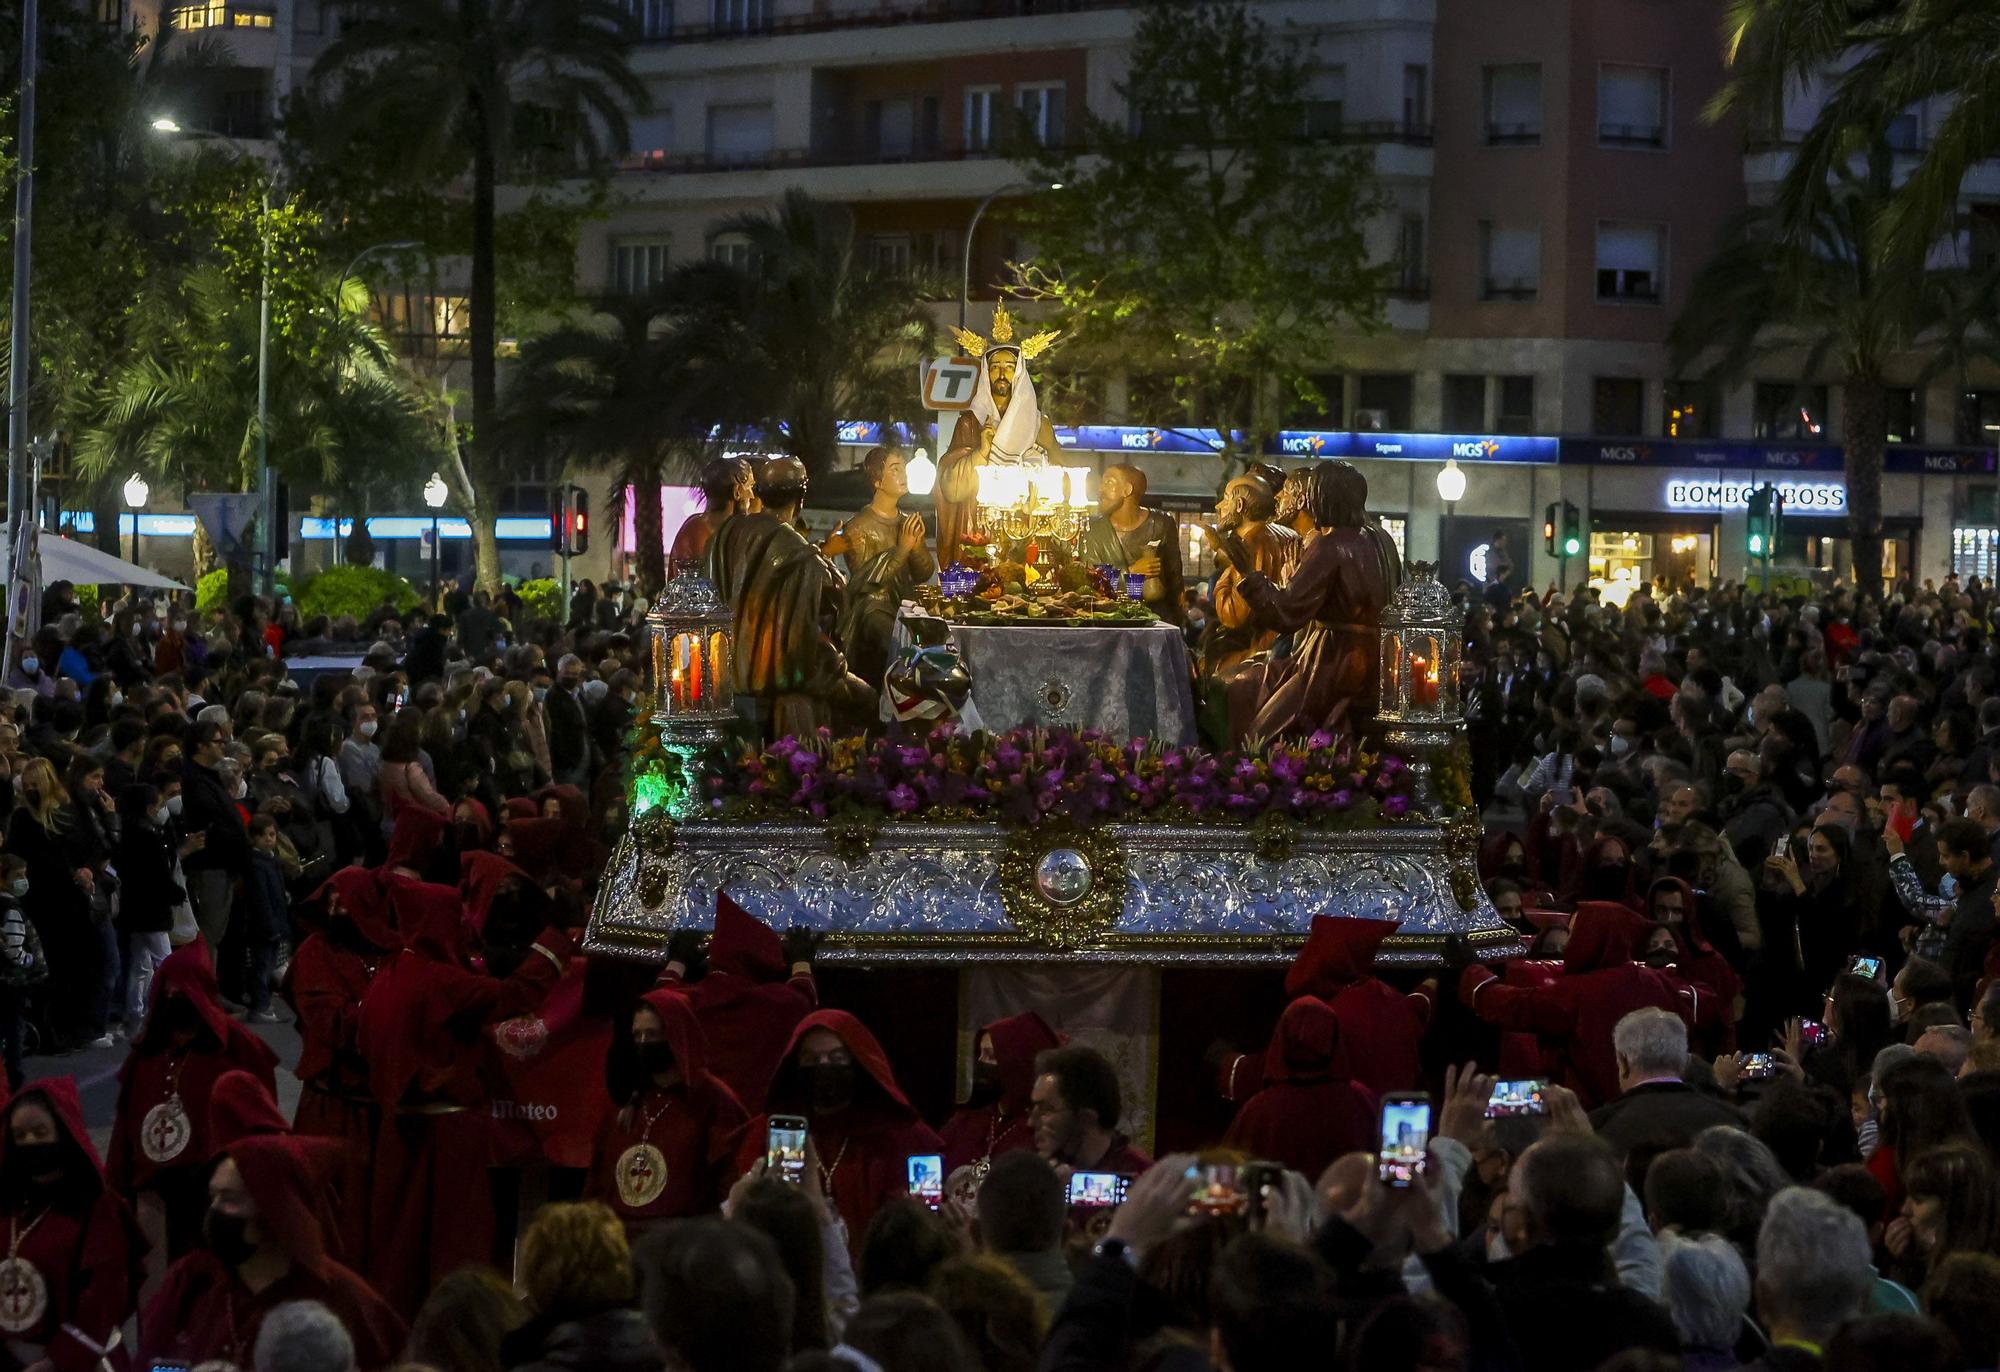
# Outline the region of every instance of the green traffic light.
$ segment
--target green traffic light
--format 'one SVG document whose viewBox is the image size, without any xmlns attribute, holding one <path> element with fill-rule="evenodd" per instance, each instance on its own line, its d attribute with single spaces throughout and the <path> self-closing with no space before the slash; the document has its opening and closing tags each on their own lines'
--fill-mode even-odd
<svg viewBox="0 0 2000 1372">
<path fill-rule="evenodd" d="M 1749 552 L 1754 555 L 1762 555 L 1764 548 L 1764 537 L 1760 534 L 1752 534 L 1749 538 Z"/>
<path fill-rule="evenodd" d="M 1565 540 L 1564 548 L 1565 554 L 1569 556 L 1575 556 L 1580 552 L 1581 548 L 1580 540 L 1575 537 L 1570 537 Z"/>
</svg>

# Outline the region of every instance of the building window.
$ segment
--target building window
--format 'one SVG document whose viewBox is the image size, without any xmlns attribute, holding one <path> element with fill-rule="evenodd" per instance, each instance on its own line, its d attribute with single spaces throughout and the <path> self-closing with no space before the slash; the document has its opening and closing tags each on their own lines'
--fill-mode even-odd
<svg viewBox="0 0 2000 1372">
<path fill-rule="evenodd" d="M 746 271 L 753 270 L 756 257 L 755 251 L 747 236 L 739 233 L 725 233 L 717 236 L 711 241 L 709 253 L 711 260 Z"/>
<path fill-rule="evenodd" d="M 1391 289 L 1392 294 L 1419 299 L 1427 297 L 1429 288 L 1427 269 L 1425 220 L 1422 215 L 1408 214 L 1403 217 L 1400 223 L 1394 261 L 1395 282 Z"/>
<path fill-rule="evenodd" d="M 866 261 L 871 268 L 880 272 L 897 275 L 906 275 L 911 271 L 913 246 L 912 235 L 905 233 L 871 235 L 865 242 Z"/>
<path fill-rule="evenodd" d="M 1344 377 L 1340 372 L 1307 374 L 1304 378 L 1318 394 L 1317 400 L 1310 399 L 1291 388 L 1287 389 L 1287 408 L 1284 415 L 1286 425 L 1336 430 L 1343 426 L 1344 402 Z"/>
<path fill-rule="evenodd" d="M 1483 300 L 1532 300 L 1538 294 L 1540 257 L 1539 227 L 1502 226 L 1491 221 L 1480 221 L 1481 284 L 1479 298 Z"/>
<path fill-rule="evenodd" d="M 1452 434 L 1480 433 L 1486 431 L 1486 379 L 1485 375 L 1447 374 L 1443 378 L 1443 431 Z"/>
<path fill-rule="evenodd" d="M 1704 381 L 1670 380 L 1665 384 L 1663 396 L 1663 433 L 1669 438 L 1692 439 L 1713 439 L 1719 437 L 1720 404 L 1719 389 L 1714 383 Z"/>
<path fill-rule="evenodd" d="M 1366 374 L 1357 377 L 1355 423 L 1356 430 L 1400 432 L 1409 431 L 1412 421 L 1413 399 L 1413 375 L 1408 373 Z"/>
<path fill-rule="evenodd" d="M 664 281 L 668 267 L 670 240 L 663 236 L 613 240 L 609 289 L 615 295 L 640 295 L 652 291 Z"/>
<path fill-rule="evenodd" d="M 125 0 L 94 0 L 93 10 L 97 22 L 109 27 L 122 27 L 125 19 Z"/>
<path fill-rule="evenodd" d="M 1532 375 L 1498 376 L 1498 411 L 1494 430 L 1503 434 L 1529 434 L 1535 432 L 1534 398 L 1536 381 Z"/>
<path fill-rule="evenodd" d="M 1884 434 L 1886 441 L 1893 443 L 1918 443 L 1922 442 L 1923 392 L 1920 388 L 1891 388 L 1884 393 Z"/>
<path fill-rule="evenodd" d="M 1043 147 L 1057 147 L 1063 144 L 1065 136 L 1065 110 L 1066 90 L 1064 82 L 1024 83 L 1015 87 L 1015 103 L 1034 142 Z"/>
<path fill-rule="evenodd" d="M 1306 138 L 1332 138 L 1340 135 L 1344 121 L 1345 73 L 1344 65 L 1318 68 L 1309 81 L 1303 104 L 1301 133 Z"/>
<path fill-rule="evenodd" d="M 644 114 L 633 115 L 628 120 L 628 150 L 622 165 L 633 170 L 661 166 L 672 153 L 674 143 L 672 109 L 660 109 Z"/>
<path fill-rule="evenodd" d="M 1668 74 L 1665 68 L 1606 64 L 1598 70 L 1598 131 L 1600 144 L 1613 147 L 1664 148 L 1666 140 Z"/>
<path fill-rule="evenodd" d="M 1617 436 L 1636 436 L 1643 432 L 1644 381 L 1638 378 L 1612 377 L 1598 377 L 1593 379 L 1593 432 L 1598 435 Z"/>
<path fill-rule="evenodd" d="M 1756 383 L 1753 394 L 1753 437 L 1763 439 L 1816 441 L 1824 438 L 1828 406 L 1828 388 L 1824 385 L 1807 385 L 1781 381 L 1761 381 Z"/>
<path fill-rule="evenodd" d="M 1955 527 L 1952 532 L 1952 570 L 1962 578 L 1978 577 L 1990 583 L 2000 571 L 2000 528 L 1984 527 Z"/>
<path fill-rule="evenodd" d="M 768 0 L 712 0 L 712 26 L 716 31 L 726 33 L 748 33 L 762 31 L 768 24 Z"/>
<path fill-rule="evenodd" d="M 864 150 L 870 158 L 893 160 L 908 158 L 914 150 L 916 134 L 916 103 L 909 97 L 867 101 L 864 111 Z"/>
<path fill-rule="evenodd" d="M 1960 393 L 1954 422 L 1954 442 L 1966 446 L 1992 446 L 2000 443 L 2000 390 L 1969 390 Z"/>
<path fill-rule="evenodd" d="M 773 105 L 766 103 L 715 105 L 708 108 L 706 151 L 708 161 L 715 166 L 760 166 L 769 161 L 773 150 Z"/>
<path fill-rule="evenodd" d="M 1921 110 L 1911 110 L 1897 116 L 1890 121 L 1885 132 L 1885 138 L 1888 148 L 1897 153 L 1920 153 L 1924 147 L 1923 124 Z"/>
<path fill-rule="evenodd" d="M 624 0 L 624 7 L 638 36 L 645 40 L 658 40 L 671 36 L 673 7 L 672 0 Z"/>
<path fill-rule="evenodd" d="M 174 5 L 168 12 L 168 22 L 170 26 L 186 30 L 224 27 L 227 22 L 227 0 L 196 0 L 196 3 L 182 3 Z"/>
<path fill-rule="evenodd" d="M 1599 300 L 1657 303 L 1662 296 L 1665 228 L 1659 224 L 1601 221 L 1596 230 L 1596 292 Z"/>
<path fill-rule="evenodd" d="M 1422 138 L 1430 136 L 1431 130 L 1428 103 L 1428 90 L 1429 72 L 1426 65 L 1409 64 L 1404 67 L 1402 103 L 1402 120 L 1403 132 L 1406 136 Z"/>
<path fill-rule="evenodd" d="M 1000 88 L 992 86 L 967 87 L 964 97 L 964 147 L 967 152 L 989 152 L 994 147 L 994 111 L 1000 96 Z"/>
<path fill-rule="evenodd" d="M 1485 140 L 1489 145 L 1531 145 L 1540 143 L 1542 129 L 1541 96 L 1541 69 L 1539 64 L 1526 63 L 1484 67 L 1483 72 Z"/>
</svg>

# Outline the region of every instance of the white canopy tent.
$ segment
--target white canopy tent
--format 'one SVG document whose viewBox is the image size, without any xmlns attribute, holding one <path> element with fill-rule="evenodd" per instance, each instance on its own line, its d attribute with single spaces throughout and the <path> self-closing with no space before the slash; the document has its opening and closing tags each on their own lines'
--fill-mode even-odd
<svg viewBox="0 0 2000 1372">
<path fill-rule="evenodd" d="M 80 542 L 43 532 L 37 542 L 41 570 L 40 585 L 45 586 L 64 579 L 76 584 L 124 584 L 142 587 L 184 591 L 190 588 L 169 578 Z M 11 553 L 5 565 L 12 566 Z"/>
</svg>

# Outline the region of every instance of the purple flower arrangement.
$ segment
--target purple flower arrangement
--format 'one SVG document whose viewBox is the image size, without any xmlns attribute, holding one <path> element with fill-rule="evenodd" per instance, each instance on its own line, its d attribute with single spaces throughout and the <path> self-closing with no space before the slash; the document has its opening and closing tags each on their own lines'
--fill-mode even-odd
<svg viewBox="0 0 2000 1372">
<path fill-rule="evenodd" d="M 1323 733 L 1250 752 L 1212 752 L 1140 739 L 1124 741 L 1090 730 L 1023 728 L 1000 734 L 959 735 L 946 726 L 922 737 L 790 736 L 712 767 L 706 779 L 711 812 L 721 820 L 801 813 L 820 819 L 859 811 L 895 818 L 974 819 L 1024 823 L 1055 815 L 1080 823 L 1149 821 L 1251 823 L 1267 815 L 1284 816 L 1306 827 L 1349 829 L 1404 817 L 1411 806 L 1410 774 L 1401 756 L 1366 751 L 1354 740 Z"/>
</svg>

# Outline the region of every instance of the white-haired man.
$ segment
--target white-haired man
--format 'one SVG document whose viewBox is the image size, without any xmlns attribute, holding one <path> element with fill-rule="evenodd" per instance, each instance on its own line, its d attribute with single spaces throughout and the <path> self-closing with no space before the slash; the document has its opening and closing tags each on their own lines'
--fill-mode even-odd
<svg viewBox="0 0 2000 1372">
<path fill-rule="evenodd" d="M 1794 1186 L 1778 1192 L 1767 1210 L 1757 1241 L 1756 1311 L 1772 1346 L 1763 1357 L 1746 1366 L 1746 1372 L 1809 1372 L 1822 1366 L 1824 1348 L 1841 1326 L 1860 1314 L 1876 1280 L 1866 1230 L 1860 1218 L 1826 1195 Z"/>
<path fill-rule="evenodd" d="M 1697 1091 L 1683 1080 L 1688 1057 L 1687 1025 L 1677 1014 L 1657 1008 L 1644 1008 L 1623 1016 L 1614 1027 L 1613 1038 L 1620 1095 L 1591 1114 L 1592 1127 L 1622 1158 L 1638 1147 L 1678 1148 L 1687 1146 L 1698 1132 L 1714 1124 L 1743 1125 L 1742 1115 L 1727 1103 Z"/>
</svg>

